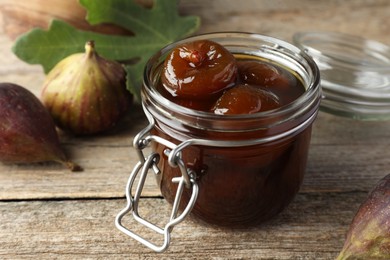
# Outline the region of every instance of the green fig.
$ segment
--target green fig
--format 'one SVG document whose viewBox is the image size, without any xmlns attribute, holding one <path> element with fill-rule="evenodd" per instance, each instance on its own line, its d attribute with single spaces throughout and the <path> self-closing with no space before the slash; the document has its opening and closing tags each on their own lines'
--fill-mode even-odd
<svg viewBox="0 0 390 260">
<path fill-rule="evenodd" d="M 379 181 L 375 187 L 369 194 L 366 200 L 362 203 L 351 224 L 342 250 L 337 258 L 338 260 L 351 259 L 390 259 L 390 174 L 389 174 Z"/>
<path fill-rule="evenodd" d="M 85 46 L 85 53 L 78 53 L 70 55 L 58 63 L 48 74 L 44 83 L 41 95 L 42 102 L 47 108 L 51 114 L 56 124 L 62 129 L 77 135 L 85 135 L 98 133 L 111 129 L 122 118 L 130 106 L 132 101 L 132 96 L 126 88 L 126 74 L 121 64 L 117 62 L 105 59 L 99 56 L 95 50 L 93 41 L 88 41 Z"/>
<path fill-rule="evenodd" d="M 28 90 L 18 85 L 10 83 L 0 83 L 0 161 L 4 163 L 28 163 L 50 161 L 56 161 L 65 165 L 73 171 L 80 171 L 81 167 L 68 160 L 61 148 L 59 140 L 53 120 L 47 110 L 36 96 Z"/>
</svg>

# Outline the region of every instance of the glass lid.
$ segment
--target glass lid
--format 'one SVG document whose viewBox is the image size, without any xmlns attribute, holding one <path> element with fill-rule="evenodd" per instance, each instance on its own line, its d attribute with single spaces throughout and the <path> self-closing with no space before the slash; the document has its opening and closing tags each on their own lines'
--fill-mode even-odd
<svg viewBox="0 0 390 260">
<path fill-rule="evenodd" d="M 295 45 L 309 54 L 314 60 L 319 68 L 321 75 L 321 84 L 324 98 L 321 103 L 321 110 L 334 114 L 362 120 L 390 120 L 390 47 L 381 43 L 356 36 L 331 32 L 298 32 L 293 37 L 293 41 Z"/>
</svg>

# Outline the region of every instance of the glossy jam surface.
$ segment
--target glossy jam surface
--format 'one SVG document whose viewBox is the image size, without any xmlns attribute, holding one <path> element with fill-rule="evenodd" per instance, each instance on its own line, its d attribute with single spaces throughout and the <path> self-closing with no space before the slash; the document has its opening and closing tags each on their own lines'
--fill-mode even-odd
<svg viewBox="0 0 390 260">
<path fill-rule="evenodd" d="M 301 82 L 290 72 L 278 64 L 252 56 L 239 54 L 232 54 L 222 46 L 214 42 L 207 41 L 195 41 L 177 46 L 166 58 L 162 68 L 160 85 L 157 87 L 163 96 L 180 105 L 193 109 L 219 114 L 250 114 L 275 109 L 290 103 L 302 94 L 306 90 Z"/>
<path fill-rule="evenodd" d="M 270 91 L 250 85 L 246 84 L 241 84 L 243 85 L 238 85 L 224 92 L 211 109 L 215 114 L 225 115 L 230 114 L 250 114 L 273 109 L 280 107 L 280 102 L 277 96 Z"/>
<path fill-rule="evenodd" d="M 231 227 L 241 227 L 257 225 L 271 218 L 284 209 L 291 201 L 299 190 L 305 170 L 311 131 L 311 125 L 295 133 L 279 139 L 262 144 L 238 147 L 190 146 L 183 150 L 182 155 L 187 167 L 195 171 L 197 175 L 196 180 L 199 185 L 199 195 L 191 215 L 208 223 Z M 208 41 L 204 43 L 196 42 L 177 47 L 168 56 L 161 68 L 161 81 L 155 88 L 166 98 L 184 107 L 216 114 L 221 116 L 253 114 L 276 109 L 288 105 L 304 93 L 305 89 L 301 81 L 290 71 L 277 63 L 254 56 L 228 53 L 215 43 Z M 272 130 L 256 129 L 252 131 L 231 133 L 193 128 L 184 133 L 162 122 L 157 122 L 152 133 L 177 144 L 189 138 L 199 138 L 213 140 L 230 140 L 261 139 Z M 167 147 L 161 144 L 153 144 L 153 149 L 162 156 L 159 164 L 162 174 L 157 178 L 163 195 L 171 204 L 175 198 L 177 184 L 172 182 L 173 177 L 181 176 L 180 170 L 169 165 L 164 151 Z M 187 189 L 183 195 L 182 208 L 186 205 L 191 195 L 191 190 Z M 290 126 L 286 123 L 283 130 L 288 131 Z M 215 50 L 216 55 L 207 54 L 211 50 Z"/>
<path fill-rule="evenodd" d="M 237 67 L 235 59 L 231 53 L 223 47 L 210 41 L 205 40 L 191 42 L 177 47 L 169 54 L 164 63 L 164 68 L 161 75 L 161 80 L 165 90 L 169 92 L 173 98 L 203 100 L 208 99 L 213 95 L 233 85 L 237 76 Z"/>
</svg>

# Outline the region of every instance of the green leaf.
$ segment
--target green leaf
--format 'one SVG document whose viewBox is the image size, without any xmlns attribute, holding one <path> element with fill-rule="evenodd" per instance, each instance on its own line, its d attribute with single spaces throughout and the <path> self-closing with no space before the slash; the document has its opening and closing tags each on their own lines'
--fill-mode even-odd
<svg viewBox="0 0 390 260">
<path fill-rule="evenodd" d="M 154 40 L 164 45 L 195 32 L 199 25 L 199 18 L 190 16 L 188 17 L 180 17 L 177 11 L 178 5 L 178 0 L 155 0 L 151 9 L 144 8 L 133 1 L 113 0 L 106 0 L 104 5 L 102 1 L 90 0 L 80 0 L 80 3 L 88 10 L 87 19 L 89 23 L 94 25 L 102 23 L 112 23 L 122 27 L 131 31 L 137 35 L 142 35 L 148 37 L 153 37 Z"/>
<path fill-rule="evenodd" d="M 13 47 L 13 52 L 22 60 L 31 64 L 41 64 L 46 74 L 62 59 L 74 53 L 84 52 L 84 46 L 87 41 L 94 40 L 97 52 L 103 57 L 125 63 L 130 60 L 137 60 L 135 64 L 124 64 L 128 76 L 127 87 L 135 96 L 138 101 L 142 82 L 142 71 L 149 57 L 168 44 L 193 33 L 199 28 L 200 22 L 199 17 L 191 16 L 179 16 L 178 11 L 178 0 L 154 0 L 152 8 L 147 8 L 138 4 L 133 0 L 80 0 L 80 4 L 87 9 L 87 21 L 93 25 L 104 23 L 109 23 L 117 25 L 133 32 L 135 36 L 120 36 L 108 35 L 87 31 L 81 31 L 60 20 L 54 20 L 47 31 L 40 29 L 34 29 L 20 37 Z"/>
<path fill-rule="evenodd" d="M 84 52 L 85 43 L 89 40 L 94 40 L 96 45 L 96 49 L 99 54 L 105 57 L 112 57 L 119 56 L 126 53 L 124 50 L 128 48 L 129 44 L 132 44 L 132 39 L 128 37 L 118 36 L 111 36 L 78 30 L 66 23 L 58 20 L 53 20 L 48 31 L 36 28 L 27 33 L 17 40 L 13 48 L 13 52 L 21 59 L 31 64 L 40 64 L 43 66 L 45 73 L 49 72 L 59 61 L 73 53 L 77 53 Z M 121 54 L 120 55 L 118 49 L 122 49 Z M 113 52 L 114 45 L 117 49 Z"/>
</svg>

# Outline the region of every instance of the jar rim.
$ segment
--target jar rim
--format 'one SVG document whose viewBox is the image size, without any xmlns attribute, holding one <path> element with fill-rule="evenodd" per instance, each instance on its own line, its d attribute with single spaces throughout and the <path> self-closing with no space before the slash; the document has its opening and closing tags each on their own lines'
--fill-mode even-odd
<svg viewBox="0 0 390 260">
<path fill-rule="evenodd" d="M 162 106 L 176 113 L 184 114 L 191 117 L 196 117 L 200 119 L 207 119 L 207 121 L 251 121 L 255 120 L 257 121 L 266 120 L 270 118 L 279 118 L 291 115 L 296 116 L 297 111 L 306 106 L 318 106 L 320 100 L 321 92 L 319 83 L 320 79 L 318 67 L 314 61 L 309 55 L 290 43 L 268 36 L 254 33 L 244 32 L 217 32 L 213 33 L 209 33 L 188 37 L 170 44 L 166 46 L 153 56 L 148 61 L 144 71 L 144 83 L 143 92 L 147 90 L 148 101 Z M 243 42 L 246 41 L 257 44 L 262 43 L 257 47 L 262 48 L 268 47 L 272 48 L 277 52 L 284 50 L 288 50 L 290 55 L 289 59 L 300 59 L 300 62 L 305 62 L 306 69 L 309 69 L 311 74 L 310 81 L 306 82 L 306 91 L 299 97 L 290 103 L 281 107 L 271 110 L 251 114 L 229 115 L 220 115 L 208 112 L 186 108 L 171 101 L 159 93 L 157 89 L 153 87 L 153 80 L 150 76 L 153 67 L 162 56 L 166 55 L 177 45 L 190 41 L 204 39 L 217 41 L 226 40 L 230 40 L 239 45 L 245 47 Z"/>
</svg>

